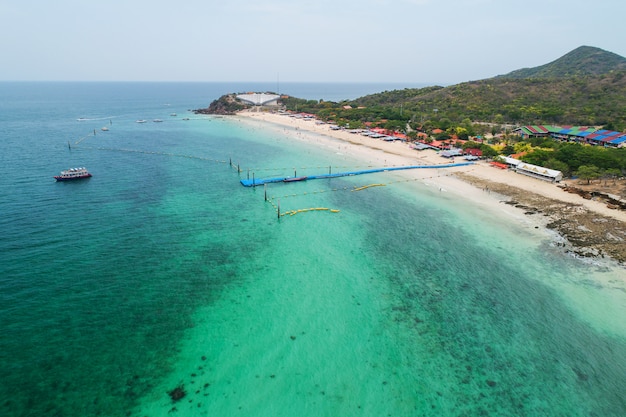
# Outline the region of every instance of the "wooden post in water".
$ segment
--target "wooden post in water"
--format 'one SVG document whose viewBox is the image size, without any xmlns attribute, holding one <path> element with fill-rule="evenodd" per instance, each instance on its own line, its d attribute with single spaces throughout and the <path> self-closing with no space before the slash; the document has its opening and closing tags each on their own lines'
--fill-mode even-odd
<svg viewBox="0 0 626 417">
<path fill-rule="evenodd" d="M 232 158 L 229 158 L 229 165 L 232 169 L 233 165 L 232 162 Z"/>
<path fill-rule="evenodd" d="M 331 175 L 331 166 L 329 166 L 329 175 Z"/>
<path fill-rule="evenodd" d="M 252 180 L 253 178 L 252 183 L 254 187 L 255 184 L 255 175 L 253 171 L 253 175 Z"/>
<path fill-rule="evenodd" d="M 280 219 L 280 198 L 277 202 L 277 218 Z"/>
<path fill-rule="evenodd" d="M 264 201 L 267 201 L 267 183 L 265 183 L 264 186 Z"/>
<path fill-rule="evenodd" d="M 247 179 L 250 179 L 250 171 L 248 168 L 247 173 Z"/>
</svg>

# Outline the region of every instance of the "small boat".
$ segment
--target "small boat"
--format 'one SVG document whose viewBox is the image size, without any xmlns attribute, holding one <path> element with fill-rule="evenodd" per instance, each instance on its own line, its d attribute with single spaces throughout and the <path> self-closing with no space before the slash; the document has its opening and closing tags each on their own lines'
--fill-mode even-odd
<svg viewBox="0 0 626 417">
<path fill-rule="evenodd" d="M 60 175 L 54 177 L 56 181 L 67 181 L 88 178 L 92 177 L 92 174 L 88 172 L 84 166 L 79 168 L 69 168 L 71 169 L 61 171 Z"/>
<path fill-rule="evenodd" d="M 300 176 L 302 177 L 288 177 L 284 179 L 283 178 L 283 182 L 292 182 L 303 181 L 307 179 L 309 177 L 305 176 Z"/>
<path fill-rule="evenodd" d="M 187 117 L 183 118 L 182 120 L 186 121 L 191 120 Z"/>
<path fill-rule="evenodd" d="M 157 123 L 162 122 L 164 121 L 160 119 L 154 119 L 153 122 Z"/>
<path fill-rule="evenodd" d="M 175 113 L 171 113 L 170 116 L 175 117 L 178 115 Z"/>
<path fill-rule="evenodd" d="M 146 123 L 146 120 L 140 119 L 142 120 L 137 120 L 136 123 Z"/>
<path fill-rule="evenodd" d="M 106 127 L 102 127 L 101 130 L 104 131 L 109 131 L 109 128 L 105 126 Z"/>
</svg>

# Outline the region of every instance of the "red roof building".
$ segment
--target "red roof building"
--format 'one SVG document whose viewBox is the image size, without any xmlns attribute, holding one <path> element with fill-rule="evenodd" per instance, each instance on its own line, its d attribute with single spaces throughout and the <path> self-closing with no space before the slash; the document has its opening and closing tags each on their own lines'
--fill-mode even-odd
<svg viewBox="0 0 626 417">
<path fill-rule="evenodd" d="M 464 151 L 465 156 L 466 155 L 469 155 L 478 157 L 482 157 L 483 153 L 482 150 L 475 148 L 469 148 Z"/>
</svg>

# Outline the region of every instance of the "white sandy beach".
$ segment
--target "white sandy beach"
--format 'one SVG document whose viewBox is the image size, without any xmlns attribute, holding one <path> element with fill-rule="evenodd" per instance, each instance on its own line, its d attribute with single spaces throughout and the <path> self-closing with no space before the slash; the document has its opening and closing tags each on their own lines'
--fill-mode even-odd
<svg viewBox="0 0 626 417">
<path fill-rule="evenodd" d="M 338 152 L 344 153 L 362 160 L 369 166 L 375 167 L 415 165 L 419 164 L 430 165 L 451 163 L 451 160 L 442 157 L 432 150 L 417 151 L 410 148 L 408 144 L 400 142 L 388 142 L 356 134 L 343 130 L 332 130 L 328 124 L 319 124 L 312 120 L 291 117 L 274 113 L 251 111 L 238 113 L 243 119 L 253 120 L 296 130 L 295 139 L 316 143 L 325 147 L 336 147 Z M 403 171 L 403 175 L 412 175 L 415 179 L 428 177 L 428 181 L 446 190 L 462 192 L 464 197 L 483 201 L 486 195 L 484 190 L 478 190 L 450 174 L 457 172 L 462 172 L 478 178 L 519 188 L 548 198 L 583 207 L 588 210 L 626 223 L 626 212 L 608 208 L 603 202 L 584 199 L 578 195 L 565 192 L 556 184 L 533 178 L 510 171 L 496 168 L 485 162 L 479 162 L 469 166 L 446 168 L 446 172 L 434 178 L 432 172 L 426 176 L 424 172 L 412 171 Z M 562 181 L 561 185 L 567 184 L 567 181 Z M 469 188 L 473 188 L 473 192 L 468 192 Z M 338 145 L 337 140 L 342 141 Z M 456 162 L 462 161 L 457 158 Z"/>
</svg>

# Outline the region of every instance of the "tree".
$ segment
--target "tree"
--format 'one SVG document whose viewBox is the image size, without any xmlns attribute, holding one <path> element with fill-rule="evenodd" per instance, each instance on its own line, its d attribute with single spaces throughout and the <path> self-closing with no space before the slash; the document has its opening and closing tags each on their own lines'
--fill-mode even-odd
<svg viewBox="0 0 626 417">
<path fill-rule="evenodd" d="M 492 147 L 486 144 L 482 144 L 480 147 L 481 152 L 482 150 L 483 157 L 490 158 L 496 157 L 498 155 L 496 150 Z"/>
<path fill-rule="evenodd" d="M 481 144 L 470 140 L 470 141 L 465 142 L 462 146 L 462 148 L 463 150 L 468 149 L 479 149 L 481 145 Z"/>
<path fill-rule="evenodd" d="M 576 174 L 579 178 L 587 180 L 587 184 L 590 184 L 591 180 L 599 178 L 601 175 L 599 168 L 593 165 L 581 165 L 576 172 Z"/>
<path fill-rule="evenodd" d="M 519 142 L 514 145 L 515 154 L 516 153 L 531 152 L 532 150 L 532 148 L 530 144 L 525 142 Z"/>
<path fill-rule="evenodd" d="M 439 128 L 445 131 L 446 130 L 450 128 L 452 124 L 451 120 L 447 118 L 441 118 L 438 122 L 437 124 Z"/>
<path fill-rule="evenodd" d="M 607 179 L 613 179 L 613 183 L 615 186 L 616 182 L 617 178 L 621 177 L 621 171 L 615 168 L 611 168 L 604 171 L 604 178 Z M 605 184 L 606 186 L 606 182 L 605 180 Z"/>
<path fill-rule="evenodd" d="M 458 127 L 454 128 L 454 132 L 458 138 L 463 140 L 467 140 L 469 136 L 468 131 L 465 127 L 457 126 Z"/>
<path fill-rule="evenodd" d="M 512 145 L 508 145 L 508 144 L 502 149 L 501 153 L 504 155 L 510 155 L 515 153 L 515 149 Z"/>
<path fill-rule="evenodd" d="M 544 166 L 547 168 L 560 171 L 562 172 L 564 176 L 569 176 L 570 174 L 570 170 L 569 166 L 565 163 L 554 158 L 549 158 L 546 162 Z"/>
</svg>

